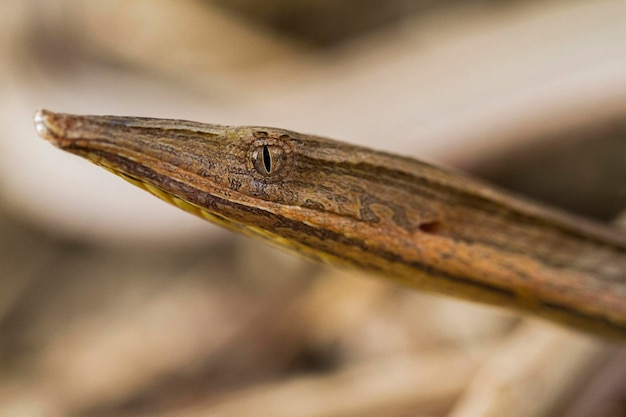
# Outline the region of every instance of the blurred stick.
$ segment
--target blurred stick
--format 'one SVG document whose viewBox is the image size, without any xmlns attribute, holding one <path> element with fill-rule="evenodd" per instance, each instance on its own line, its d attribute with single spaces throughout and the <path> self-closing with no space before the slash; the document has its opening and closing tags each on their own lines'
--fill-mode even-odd
<svg viewBox="0 0 626 417">
<path fill-rule="evenodd" d="M 105 2 L 93 1 L 81 2 L 79 7 L 71 7 L 75 2 L 66 0 L 66 10 L 75 12 L 72 21 L 79 22 L 87 29 L 80 33 L 89 36 L 85 43 L 114 57 L 141 64 L 152 71 L 156 68 L 172 73 L 182 74 L 186 78 L 217 86 L 216 77 L 223 81 L 233 68 L 257 68 L 267 62 L 295 59 L 300 56 L 295 43 L 266 31 L 261 30 L 257 25 L 235 19 L 210 3 L 193 0 L 138 0 L 131 2 Z M 204 74 L 200 76 L 189 77 L 193 74 Z M 228 41 L 223 38 L 226 34 Z"/>
<path fill-rule="evenodd" d="M 526 322 L 510 336 L 485 364 L 471 382 L 465 394 L 449 417 L 481 417 L 498 416 L 537 417 L 550 415 L 558 405 L 584 383 L 584 378 L 613 351 L 610 346 L 599 340 L 595 340 L 578 334 L 532 322 Z"/>
<path fill-rule="evenodd" d="M 564 414 L 565 417 L 578 417 L 621 416 L 626 415 L 626 403 L 622 400 L 626 394 L 626 349 L 622 349 L 612 360 L 608 362 L 594 378 L 590 381 L 589 386 L 584 393 L 576 398 Z"/>
<path fill-rule="evenodd" d="M 394 411 L 405 410 L 409 407 L 424 409 L 428 407 L 444 407 L 464 388 L 488 349 L 484 348 L 478 355 L 463 354 L 456 350 L 450 350 L 397 358 L 356 366 L 327 375 L 308 376 L 268 385 L 244 392 L 236 392 L 216 404 L 199 405 L 185 411 L 177 410 L 159 415 L 162 417 L 181 416 L 257 417 L 261 409 L 263 415 L 275 417 L 341 417 L 371 415 L 390 415 Z"/>
</svg>

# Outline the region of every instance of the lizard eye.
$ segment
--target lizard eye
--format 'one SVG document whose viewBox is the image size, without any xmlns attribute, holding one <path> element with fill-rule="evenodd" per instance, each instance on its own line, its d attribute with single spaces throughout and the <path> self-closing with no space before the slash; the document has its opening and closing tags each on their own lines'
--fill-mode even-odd
<svg viewBox="0 0 626 417">
<path fill-rule="evenodd" d="M 283 147 L 276 145 L 263 145 L 255 148 L 252 153 L 252 160 L 255 170 L 264 177 L 274 177 L 281 174 L 281 173 L 285 168 L 287 159 L 287 155 Z"/>
</svg>

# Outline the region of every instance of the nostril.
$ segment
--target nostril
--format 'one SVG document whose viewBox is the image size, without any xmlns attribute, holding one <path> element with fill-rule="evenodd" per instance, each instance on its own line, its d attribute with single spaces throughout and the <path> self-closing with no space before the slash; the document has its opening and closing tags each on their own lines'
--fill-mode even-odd
<svg viewBox="0 0 626 417">
<path fill-rule="evenodd" d="M 425 233 L 432 234 L 438 234 L 440 231 L 442 226 L 440 222 L 436 221 L 432 221 L 430 222 L 426 222 L 419 225 L 419 230 L 420 230 Z"/>
</svg>

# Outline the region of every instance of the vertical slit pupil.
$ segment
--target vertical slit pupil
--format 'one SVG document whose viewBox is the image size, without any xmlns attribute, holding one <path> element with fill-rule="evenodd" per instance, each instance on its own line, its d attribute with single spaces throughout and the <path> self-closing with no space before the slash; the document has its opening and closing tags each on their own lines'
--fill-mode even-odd
<svg viewBox="0 0 626 417">
<path fill-rule="evenodd" d="M 262 150 L 263 158 L 263 162 L 265 169 L 268 174 L 270 173 L 272 168 L 272 164 L 270 152 L 268 148 L 268 146 L 263 146 L 263 152 Z"/>
</svg>

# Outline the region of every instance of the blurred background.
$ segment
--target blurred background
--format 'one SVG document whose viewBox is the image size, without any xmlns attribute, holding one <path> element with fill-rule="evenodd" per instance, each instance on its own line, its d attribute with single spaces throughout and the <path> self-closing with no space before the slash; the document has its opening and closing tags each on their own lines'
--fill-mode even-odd
<svg viewBox="0 0 626 417">
<path fill-rule="evenodd" d="M 361 274 L 314 265 L 217 228 L 164 203 L 83 160 L 57 150 L 36 136 L 31 117 L 39 107 L 61 112 L 178 118 L 223 124 L 275 126 L 366 145 L 465 170 L 514 191 L 602 222 L 614 222 L 626 208 L 626 3 L 622 0 L 465 0 L 391 0 L 384 2 L 361 0 L 126 0 L 1 0 L 0 17 L 0 416 L 302 416 L 310 417 L 387 416 L 530 416 L 607 417 L 626 416 L 626 350 L 623 346 L 523 318 L 501 310 L 419 293 Z"/>
</svg>

